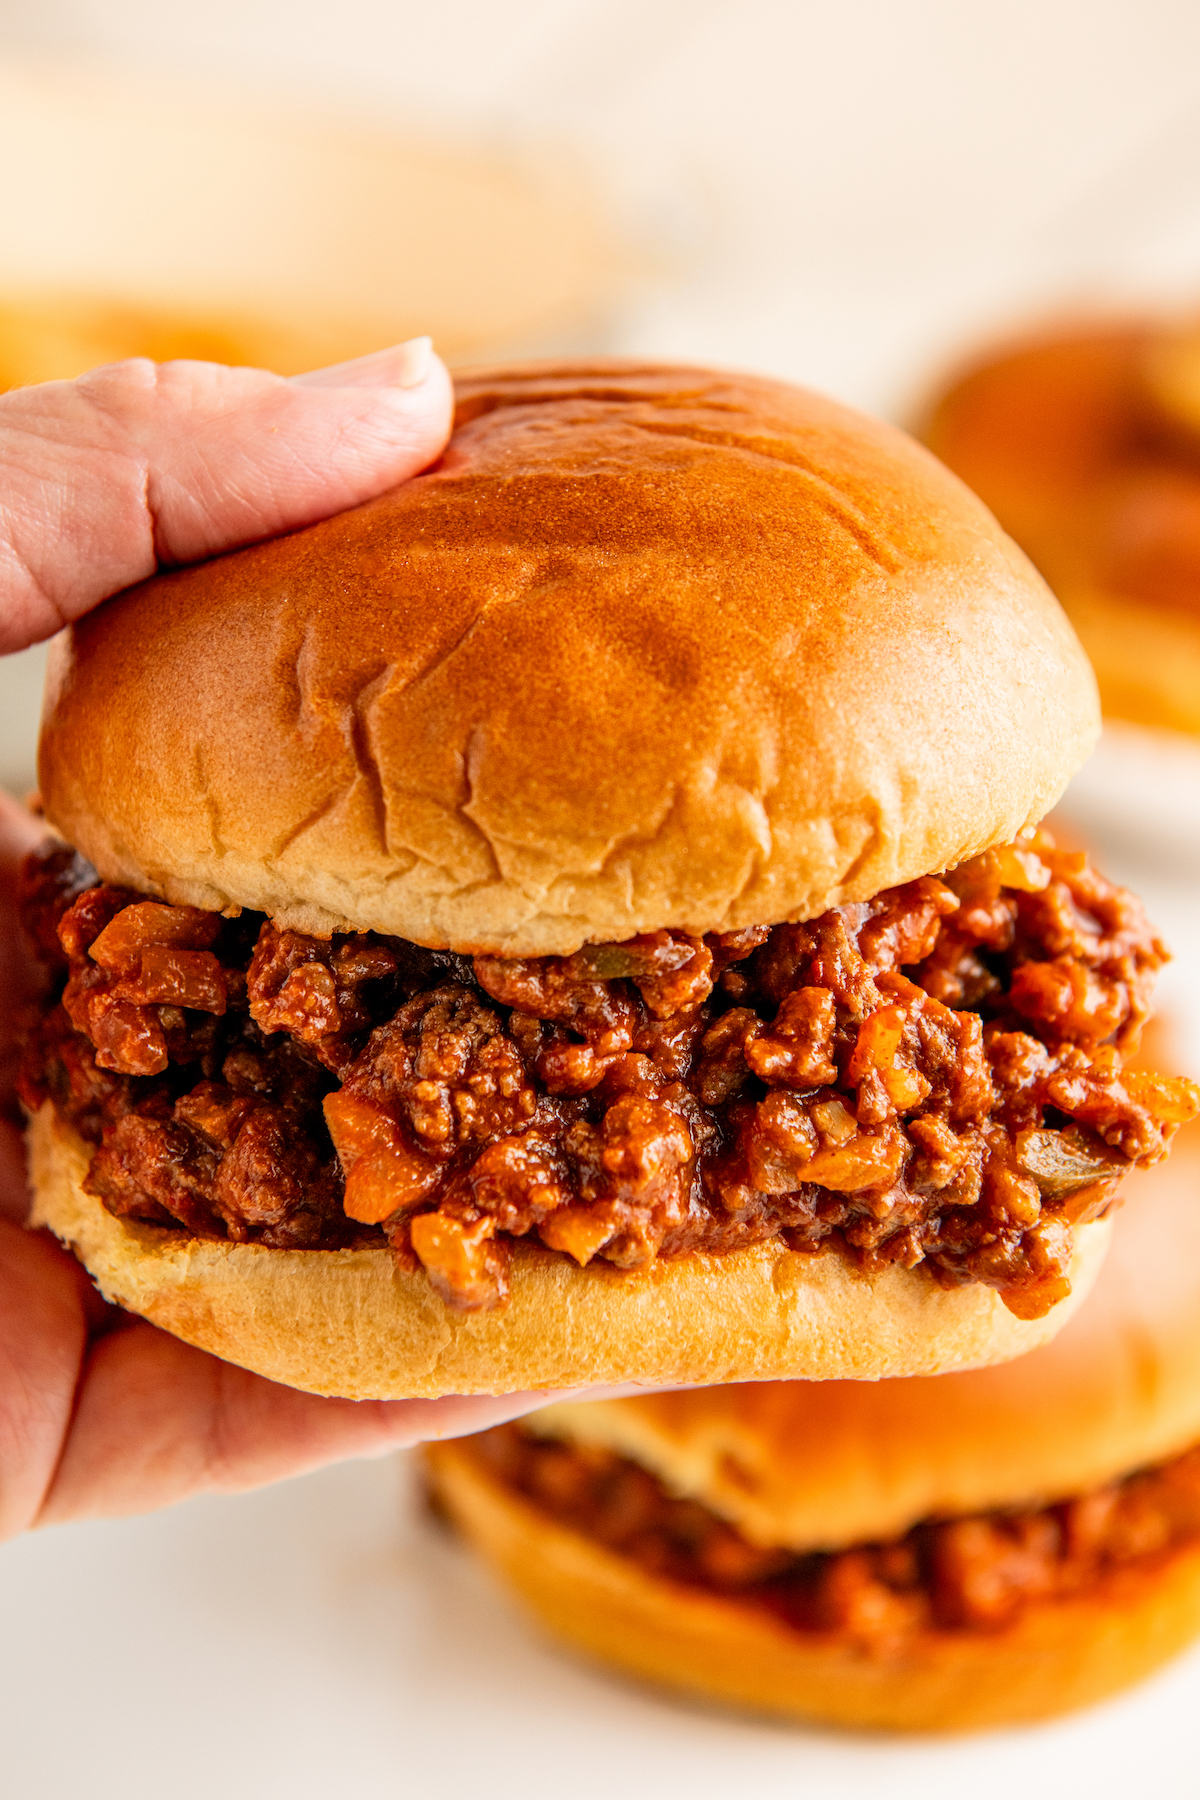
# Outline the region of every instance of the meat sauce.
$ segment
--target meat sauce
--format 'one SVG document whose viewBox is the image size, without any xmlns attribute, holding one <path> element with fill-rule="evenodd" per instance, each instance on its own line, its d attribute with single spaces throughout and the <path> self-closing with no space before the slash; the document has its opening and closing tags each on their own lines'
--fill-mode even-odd
<svg viewBox="0 0 1200 1800">
<path fill-rule="evenodd" d="M 754 1544 L 699 1502 L 674 1496 L 643 1467 L 604 1449 L 560 1443 L 510 1423 L 467 1441 L 489 1473 L 559 1523 L 630 1559 L 654 1576 L 760 1607 L 798 1631 L 839 1639 L 871 1656 L 897 1654 L 918 1631 L 997 1631 L 1012 1623 L 1029 1605 L 1077 1596 L 1119 1569 L 1160 1558 L 1200 1539 L 1200 1446 L 1170 1461 L 1052 1506 L 976 1514 L 920 1523 L 901 1538 L 834 1551 L 803 1554 Z"/>
<path fill-rule="evenodd" d="M 113 1213 L 208 1237 L 313 1251 L 386 1240 L 404 1267 L 422 1267 L 448 1303 L 470 1311 L 504 1303 L 512 1241 L 527 1237 L 584 1265 L 596 1255 L 624 1270 L 695 1251 L 722 1252 L 777 1237 L 799 1252 L 836 1251 L 868 1270 L 925 1263 L 941 1284 L 987 1283 L 1019 1317 L 1039 1317 L 1067 1293 L 1073 1228 L 1107 1210 L 1126 1171 L 1155 1162 L 1200 1101 L 1193 1083 L 1128 1069 L 1165 953 L 1136 899 L 1041 833 L 811 921 L 698 937 L 666 930 L 556 958 L 465 957 L 370 933 L 309 937 L 247 912 L 231 919 L 107 886 L 65 845 L 32 856 L 23 873 L 23 920 L 49 972 L 51 986 L 27 1037 L 20 1091 L 30 1109 L 48 1098 L 96 1148 L 88 1185 Z"/>
</svg>

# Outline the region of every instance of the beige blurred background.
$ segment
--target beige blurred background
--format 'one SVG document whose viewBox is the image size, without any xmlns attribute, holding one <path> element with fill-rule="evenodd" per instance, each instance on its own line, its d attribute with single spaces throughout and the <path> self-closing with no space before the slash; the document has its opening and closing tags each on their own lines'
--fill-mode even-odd
<svg viewBox="0 0 1200 1800">
<path fill-rule="evenodd" d="M 789 376 L 903 420 L 930 380 L 980 337 L 1047 313 L 1200 299 L 1200 9 L 1193 0 L 444 0 L 203 0 L 0 0 L 0 379 L 44 377 L 130 350 L 237 356 L 291 368 L 427 329 L 453 358 L 574 349 L 710 360 Z M 572 1800 L 887 1795 L 924 1800 L 1193 1794 L 1200 1747 L 1200 1657 L 1101 1711 L 1035 1733 L 908 1745 L 777 1730 L 661 1702 L 551 1654 L 423 1518 L 403 1470 L 393 1462 L 341 1469 L 238 1501 L 200 1500 L 155 1519 L 105 1523 L 25 1539 L 0 1555 L 0 1790 L 30 1800 L 230 1797 L 234 1800 L 571 1795 Z M 1200 879 L 1200 766 L 1190 743 L 1168 756 L 1110 738 L 1073 802 L 1114 874 L 1137 881 L 1180 956 L 1163 986 L 1187 1064 L 1200 1073 Z M 31 781 L 41 652 L 0 661 L 0 778 L 19 788 Z"/>
</svg>

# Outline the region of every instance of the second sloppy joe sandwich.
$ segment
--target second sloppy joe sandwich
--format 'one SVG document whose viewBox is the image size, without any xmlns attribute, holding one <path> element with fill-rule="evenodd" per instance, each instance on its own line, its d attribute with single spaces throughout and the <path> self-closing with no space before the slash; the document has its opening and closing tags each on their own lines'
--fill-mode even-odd
<svg viewBox="0 0 1200 1800">
<path fill-rule="evenodd" d="M 526 1420 L 424 1451 L 435 1496 L 484 1557 L 558 1637 L 630 1673 L 763 1712 L 858 1726 L 955 1731 L 1043 1718 L 1091 1703 L 1146 1675 L 1200 1634 L 1200 1141 L 1194 1127 L 1169 1166 L 1134 1178 L 1135 1195 L 1117 1222 L 1113 1250 L 1089 1299 L 1055 1342 L 1003 1367 L 900 1382 L 759 1383 L 555 1406 Z"/>
<path fill-rule="evenodd" d="M 1094 682 L 1071 630 L 1042 581 L 967 490 L 904 434 L 780 383 L 695 369 L 588 363 L 485 372 L 460 380 L 456 431 L 440 463 L 393 493 L 293 536 L 154 579 L 112 601 L 64 635 L 48 684 L 39 769 L 47 816 L 64 840 L 29 866 L 26 915 L 53 979 L 25 1058 L 39 1217 L 75 1247 L 107 1294 L 189 1340 L 294 1386 L 360 1398 L 589 1384 L 912 1374 L 1012 1357 L 1053 1333 L 1095 1273 L 1122 1175 L 1157 1158 L 1192 1101 L 1181 1083 L 1124 1072 L 1163 953 L 1136 900 L 1032 830 L 1089 749 L 1098 726 Z"/>
</svg>

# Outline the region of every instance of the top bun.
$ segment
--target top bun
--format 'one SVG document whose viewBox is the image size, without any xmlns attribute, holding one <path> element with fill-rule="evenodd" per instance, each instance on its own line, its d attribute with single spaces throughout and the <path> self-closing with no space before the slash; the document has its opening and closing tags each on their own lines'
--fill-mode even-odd
<svg viewBox="0 0 1200 1800">
<path fill-rule="evenodd" d="M 806 1551 L 892 1538 L 922 1519 L 1056 1502 L 1178 1453 L 1200 1441 L 1200 1125 L 1183 1132 L 1168 1163 L 1130 1176 L 1111 1251 L 1090 1297 L 1054 1341 L 1003 1367 L 899 1380 L 753 1383 L 590 1403 L 562 1403 L 525 1421 L 538 1431 L 615 1450 L 649 1468 L 673 1490 L 732 1520 L 751 1541 Z"/>
<path fill-rule="evenodd" d="M 384 497 L 290 536 L 143 583 L 76 624 L 61 639 L 48 680 L 39 774 L 48 818 L 109 880 L 208 909 L 248 906 L 310 931 L 375 929 L 426 945 L 511 955 L 557 953 L 666 926 L 700 933 L 805 917 L 965 860 L 1041 817 L 1089 750 L 1099 725 L 1093 677 L 1072 630 L 1040 577 L 966 488 L 905 434 L 803 390 L 758 378 L 632 363 L 562 363 L 480 372 L 459 379 L 456 434 L 437 466 Z"/>
</svg>

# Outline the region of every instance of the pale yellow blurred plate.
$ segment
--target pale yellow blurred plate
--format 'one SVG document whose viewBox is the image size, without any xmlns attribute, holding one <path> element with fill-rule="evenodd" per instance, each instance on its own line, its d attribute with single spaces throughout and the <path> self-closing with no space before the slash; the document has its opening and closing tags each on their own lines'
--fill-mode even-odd
<svg viewBox="0 0 1200 1800">
<path fill-rule="evenodd" d="M 0 63 L 0 158 L 7 175 L 0 191 L 0 386 L 64 376 L 125 354 L 190 355 L 253 363 L 291 373 L 427 331 L 453 360 L 588 341 L 621 279 L 614 241 L 584 175 L 563 155 L 502 156 L 481 148 L 357 127 L 266 98 L 235 97 L 146 75 L 135 79 L 73 65 Z"/>
<path fill-rule="evenodd" d="M 452 361 L 592 347 L 626 279 L 621 252 L 584 173 L 563 153 L 503 155 L 438 139 L 361 128 L 273 101 L 71 66 L 5 62 L 0 71 L 0 388 L 72 375 L 127 355 L 200 357 L 297 372 L 427 331 Z M 0 660 L 0 781 L 20 792 L 31 784 L 43 656 L 39 650 Z"/>
</svg>

